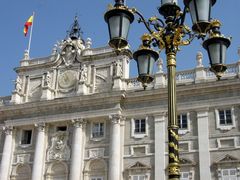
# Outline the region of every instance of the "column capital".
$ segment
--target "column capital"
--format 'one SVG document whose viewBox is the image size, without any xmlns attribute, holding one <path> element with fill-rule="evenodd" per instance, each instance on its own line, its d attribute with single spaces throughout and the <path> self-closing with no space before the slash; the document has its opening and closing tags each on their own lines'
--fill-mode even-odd
<svg viewBox="0 0 240 180">
<path fill-rule="evenodd" d="M 37 128 L 38 131 L 43 132 L 45 131 L 46 125 L 45 123 L 37 123 L 33 125 Z"/>
<path fill-rule="evenodd" d="M 109 114 L 109 119 L 110 119 L 112 124 L 119 124 L 121 121 L 122 120 L 126 118 L 124 117 L 120 114 L 111 114 L 110 116 Z"/>
<path fill-rule="evenodd" d="M 71 121 L 74 127 L 79 128 L 79 127 L 83 127 L 84 124 L 86 124 L 86 120 L 82 118 L 75 118 L 77 119 L 72 119 Z"/>
<path fill-rule="evenodd" d="M 13 130 L 13 126 L 3 126 L 2 128 L 5 134 L 8 135 L 12 135 Z"/>
<path fill-rule="evenodd" d="M 197 118 L 201 118 L 208 117 L 208 109 L 204 109 L 206 110 L 197 111 Z"/>
<path fill-rule="evenodd" d="M 163 112 L 161 113 L 157 113 L 153 114 L 153 118 L 154 116 L 155 121 L 165 121 L 165 120 L 167 117 L 168 113 L 167 112 Z"/>
</svg>

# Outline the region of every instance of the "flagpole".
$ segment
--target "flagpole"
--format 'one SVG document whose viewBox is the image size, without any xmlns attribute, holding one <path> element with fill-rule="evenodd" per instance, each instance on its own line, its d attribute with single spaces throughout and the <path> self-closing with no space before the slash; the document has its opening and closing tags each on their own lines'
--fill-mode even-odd
<svg viewBox="0 0 240 180">
<path fill-rule="evenodd" d="M 33 19 L 31 28 L 30 33 L 29 41 L 28 46 L 28 54 L 30 57 L 30 51 L 32 36 L 32 32 L 34 21 L 35 16 L 35 12 L 33 12 Z"/>
</svg>

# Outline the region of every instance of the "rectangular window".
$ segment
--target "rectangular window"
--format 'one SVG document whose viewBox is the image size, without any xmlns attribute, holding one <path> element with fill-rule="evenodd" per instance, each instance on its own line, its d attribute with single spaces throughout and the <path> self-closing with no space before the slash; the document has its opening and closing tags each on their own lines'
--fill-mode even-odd
<svg viewBox="0 0 240 180">
<path fill-rule="evenodd" d="M 178 123 L 179 129 L 187 129 L 188 127 L 188 125 L 187 114 L 182 114 L 178 115 Z"/>
<path fill-rule="evenodd" d="M 32 130 L 22 130 L 21 143 L 23 145 L 31 144 L 32 132 Z"/>
<path fill-rule="evenodd" d="M 104 136 L 104 123 L 102 122 L 94 122 L 92 125 L 92 138 L 100 138 Z"/>
<path fill-rule="evenodd" d="M 136 119 L 135 122 L 135 128 L 134 132 L 137 133 L 145 133 L 146 131 L 146 119 Z"/>
<path fill-rule="evenodd" d="M 237 180 L 237 173 L 236 169 L 222 169 L 222 179 L 225 180 Z"/>
<path fill-rule="evenodd" d="M 189 180 L 189 172 L 181 172 L 180 176 L 180 180 Z"/>
<path fill-rule="evenodd" d="M 145 175 L 133 175 L 132 178 L 132 180 L 146 180 L 145 177 Z"/>
<path fill-rule="evenodd" d="M 66 131 L 67 130 L 67 126 L 58 126 L 56 129 L 56 131 Z"/>
<path fill-rule="evenodd" d="M 219 117 L 220 125 L 232 125 L 232 123 L 233 125 L 232 118 L 231 110 L 229 109 L 225 110 L 219 110 Z"/>
</svg>

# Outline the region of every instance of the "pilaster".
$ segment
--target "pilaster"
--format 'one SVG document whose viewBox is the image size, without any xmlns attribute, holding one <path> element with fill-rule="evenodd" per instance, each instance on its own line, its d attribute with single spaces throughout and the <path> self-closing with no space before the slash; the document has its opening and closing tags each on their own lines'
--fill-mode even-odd
<svg viewBox="0 0 240 180">
<path fill-rule="evenodd" d="M 165 171 L 167 167 L 167 165 L 165 161 L 165 157 L 166 141 L 166 134 L 165 136 L 166 128 L 166 122 L 165 124 L 166 119 L 166 115 L 164 114 L 160 114 L 158 115 L 154 115 L 154 124 L 155 122 L 154 130 L 155 134 L 154 135 L 155 145 L 154 150 L 155 148 L 155 155 L 154 160 L 155 160 L 154 164 L 155 170 L 155 175 L 154 179 L 158 179 L 165 180 L 166 178 L 165 173 L 166 175 Z"/>
<path fill-rule="evenodd" d="M 121 136 L 120 132 L 121 132 L 120 124 L 122 117 L 122 116 L 118 114 L 113 114 L 115 115 L 110 115 L 109 118 L 111 120 L 111 124 L 110 141 L 109 160 L 109 172 L 108 179 L 121 180 L 121 170 L 122 172 L 121 165 Z"/>
<path fill-rule="evenodd" d="M 198 140 L 199 158 L 199 162 L 200 180 L 212 179 L 211 178 L 210 165 L 210 161 L 209 142 L 209 125 L 208 112 L 207 110 L 197 111 L 198 132 Z"/>
</svg>

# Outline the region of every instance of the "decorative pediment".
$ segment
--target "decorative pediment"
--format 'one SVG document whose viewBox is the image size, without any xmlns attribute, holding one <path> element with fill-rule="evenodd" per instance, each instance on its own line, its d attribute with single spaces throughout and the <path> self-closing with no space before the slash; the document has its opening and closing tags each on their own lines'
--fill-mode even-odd
<svg viewBox="0 0 240 180">
<path fill-rule="evenodd" d="M 138 161 L 139 162 L 137 162 L 133 165 L 132 165 L 128 168 L 126 169 L 131 170 L 135 170 L 142 169 L 147 170 L 151 169 L 151 167 L 142 163 Z"/>
<path fill-rule="evenodd" d="M 231 163 L 240 163 L 240 159 L 238 159 L 228 154 L 224 155 L 226 156 L 222 156 L 217 159 L 214 163 L 214 164 L 218 164 Z"/>
</svg>

